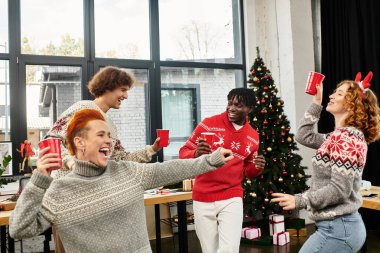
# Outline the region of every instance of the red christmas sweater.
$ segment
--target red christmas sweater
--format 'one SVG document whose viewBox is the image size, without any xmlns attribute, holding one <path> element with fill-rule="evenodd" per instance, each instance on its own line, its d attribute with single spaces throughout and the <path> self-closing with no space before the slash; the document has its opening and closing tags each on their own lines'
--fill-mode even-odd
<svg viewBox="0 0 380 253">
<path fill-rule="evenodd" d="M 257 133 L 250 125 L 247 121 L 242 128 L 237 131 L 229 120 L 226 112 L 204 119 L 196 128 L 183 147 L 179 151 L 179 158 L 194 158 L 197 145 L 197 141 L 202 132 L 212 132 L 216 133 L 212 147 L 213 150 L 220 147 L 231 149 L 235 158 L 219 169 L 197 176 L 195 182 L 193 189 L 193 199 L 197 201 L 206 202 L 211 202 L 228 199 L 234 197 L 243 197 L 243 190 L 241 185 L 243 178 L 243 174 L 250 178 L 258 175 L 258 171 L 255 166 L 253 157 L 257 152 L 259 144 L 259 138 Z"/>
</svg>

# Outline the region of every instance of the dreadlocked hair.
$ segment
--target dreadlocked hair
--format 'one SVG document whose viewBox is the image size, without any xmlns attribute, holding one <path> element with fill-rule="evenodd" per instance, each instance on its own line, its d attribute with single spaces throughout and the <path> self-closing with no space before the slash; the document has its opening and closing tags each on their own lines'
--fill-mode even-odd
<svg viewBox="0 0 380 253">
<path fill-rule="evenodd" d="M 255 95 L 253 90 L 248 88 L 237 88 L 233 89 L 228 93 L 227 98 L 229 101 L 234 99 L 235 97 L 239 103 L 242 103 L 249 107 L 253 107 L 255 103 Z"/>
</svg>

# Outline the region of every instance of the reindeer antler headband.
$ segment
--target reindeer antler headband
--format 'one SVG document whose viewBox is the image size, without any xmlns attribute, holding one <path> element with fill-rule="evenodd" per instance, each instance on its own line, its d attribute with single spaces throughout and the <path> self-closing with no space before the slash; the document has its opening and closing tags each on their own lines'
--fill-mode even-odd
<svg viewBox="0 0 380 253">
<path fill-rule="evenodd" d="M 360 82 L 361 76 L 361 72 L 358 72 L 355 78 L 355 82 L 357 82 L 362 91 L 363 95 L 364 95 L 367 90 L 369 90 L 370 86 L 371 86 L 370 82 L 372 78 L 373 74 L 372 71 L 369 71 L 369 72 L 365 78 L 361 81 Z"/>
</svg>

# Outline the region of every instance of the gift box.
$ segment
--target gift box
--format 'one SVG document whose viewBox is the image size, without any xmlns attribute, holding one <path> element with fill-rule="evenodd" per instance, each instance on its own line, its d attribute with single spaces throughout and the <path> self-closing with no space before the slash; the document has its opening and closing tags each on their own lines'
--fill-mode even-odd
<svg viewBox="0 0 380 253">
<path fill-rule="evenodd" d="M 289 234 L 289 232 L 279 232 L 281 233 L 277 233 L 273 235 L 273 244 L 276 245 L 284 245 L 288 243 L 289 243 L 290 239 Z"/>
<path fill-rule="evenodd" d="M 305 219 L 289 217 L 285 219 L 285 227 L 291 229 L 298 229 L 305 228 Z"/>
<path fill-rule="evenodd" d="M 261 232 L 260 228 L 259 228 L 252 226 L 250 227 L 246 227 L 242 229 L 241 237 L 244 238 L 250 239 L 250 240 L 261 237 Z"/>
<path fill-rule="evenodd" d="M 284 232 L 285 230 L 284 221 L 284 217 L 283 215 L 273 214 L 271 215 L 269 215 L 269 221 L 270 231 L 270 235 L 273 235 L 277 233 Z"/>
<path fill-rule="evenodd" d="M 259 245 L 269 246 L 273 244 L 273 240 L 272 236 L 263 236 L 259 238 L 253 240 L 254 244 Z"/>
<path fill-rule="evenodd" d="M 286 232 L 289 232 L 289 235 L 294 237 L 307 236 L 307 230 L 306 228 L 302 228 L 300 229 L 286 229 Z"/>
</svg>

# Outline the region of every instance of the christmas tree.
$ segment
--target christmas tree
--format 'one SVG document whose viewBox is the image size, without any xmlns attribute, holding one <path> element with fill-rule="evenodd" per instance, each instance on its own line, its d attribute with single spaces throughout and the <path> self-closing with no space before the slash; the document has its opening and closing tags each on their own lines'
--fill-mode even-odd
<svg viewBox="0 0 380 253">
<path fill-rule="evenodd" d="M 293 152 L 298 149 L 294 140 L 293 135 L 290 131 L 290 125 L 283 111 L 284 101 L 277 96 L 277 90 L 270 72 L 266 67 L 262 59 L 259 54 L 259 50 L 257 47 L 257 56 L 248 76 L 249 87 L 254 90 L 256 97 L 256 105 L 250 115 L 250 124 L 259 134 L 260 141 L 259 154 L 263 154 L 266 160 L 266 165 L 264 171 L 261 176 L 253 179 L 246 178 L 243 182 L 244 196 L 244 211 L 247 216 L 256 218 L 261 216 L 265 218 L 270 214 L 283 212 L 277 204 L 271 203 L 271 194 L 274 192 L 281 192 L 291 194 L 300 193 L 307 189 L 306 178 L 304 171 L 305 168 L 300 165 L 302 158 L 297 154 Z"/>
</svg>

